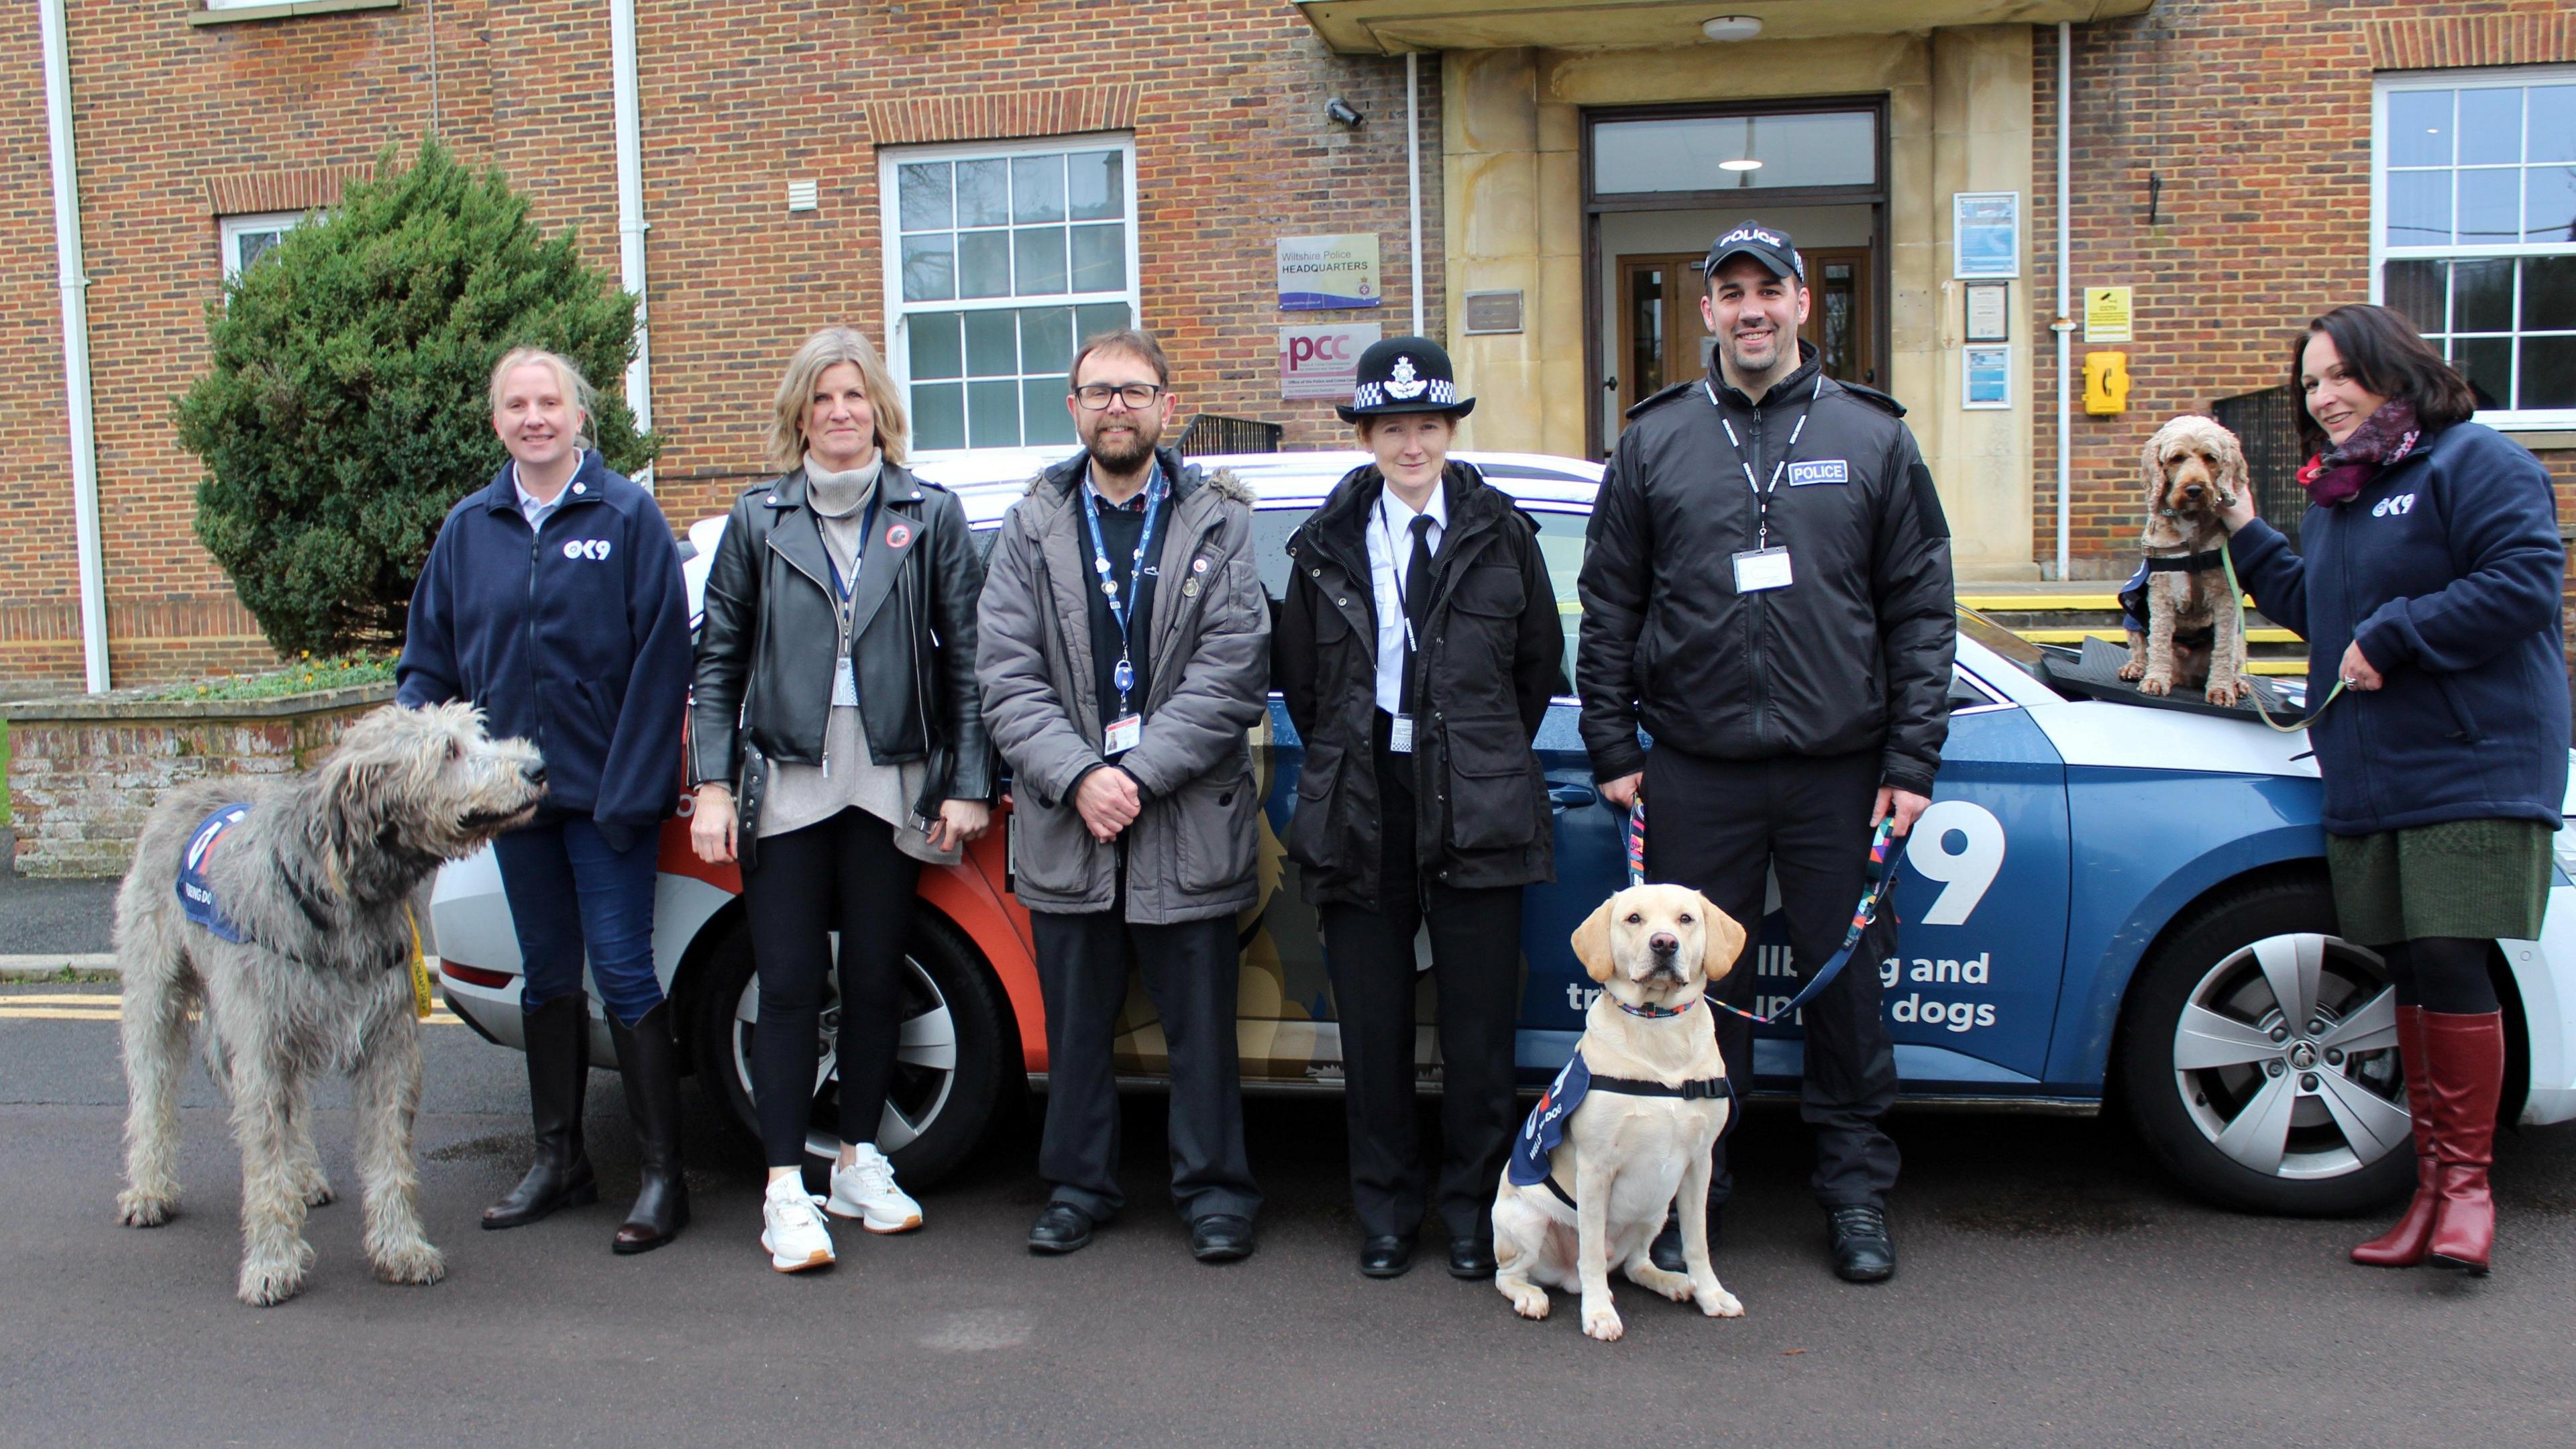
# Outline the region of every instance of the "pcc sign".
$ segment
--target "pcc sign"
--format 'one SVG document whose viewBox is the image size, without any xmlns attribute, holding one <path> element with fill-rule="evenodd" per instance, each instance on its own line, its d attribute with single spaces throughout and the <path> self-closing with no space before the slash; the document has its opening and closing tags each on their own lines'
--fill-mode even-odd
<svg viewBox="0 0 2576 1449">
<path fill-rule="evenodd" d="M 1329 398 L 1347 401 L 1353 390 L 1359 356 L 1381 337 L 1382 328 L 1375 323 L 1306 326 L 1291 326 L 1280 329 L 1280 395 L 1283 400 Z"/>
</svg>

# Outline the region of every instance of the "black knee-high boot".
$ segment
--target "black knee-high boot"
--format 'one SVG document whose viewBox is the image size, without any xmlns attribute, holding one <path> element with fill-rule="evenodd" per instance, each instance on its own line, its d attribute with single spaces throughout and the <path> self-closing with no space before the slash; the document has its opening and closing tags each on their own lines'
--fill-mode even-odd
<svg viewBox="0 0 2576 1449">
<path fill-rule="evenodd" d="M 641 1188 L 632 1210 L 615 1235 L 613 1247 L 618 1254 L 643 1253 L 671 1241 L 690 1219 L 681 1159 L 677 1054 L 668 1002 L 660 1003 L 630 1028 L 609 1015 L 609 1028 L 624 1078 L 626 1096 L 638 1138 L 641 1163 Z"/>
<path fill-rule="evenodd" d="M 597 1190 L 583 1141 L 582 1125 L 588 1066 L 588 1013 L 586 996 L 578 993 L 553 999 L 523 1014 L 535 1159 L 518 1186 L 482 1214 L 484 1229 L 506 1229 L 534 1222 L 562 1207 L 596 1202 Z"/>
</svg>

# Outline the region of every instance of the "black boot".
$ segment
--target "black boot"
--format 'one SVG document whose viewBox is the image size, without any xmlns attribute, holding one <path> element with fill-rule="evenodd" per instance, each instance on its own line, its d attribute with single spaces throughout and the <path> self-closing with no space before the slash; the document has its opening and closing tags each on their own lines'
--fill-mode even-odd
<svg viewBox="0 0 2576 1449">
<path fill-rule="evenodd" d="M 582 1124 L 588 1065 L 588 1013 L 586 996 L 577 993 L 555 999 L 523 1014 L 535 1158 L 523 1179 L 510 1193 L 482 1213 L 484 1229 L 506 1229 L 537 1221 L 562 1207 L 595 1203 L 598 1192 L 583 1145 Z"/>
<path fill-rule="evenodd" d="M 1687 1267 L 1677 1212 L 1669 1209 L 1666 1223 L 1650 1245 L 1650 1258 L 1655 1266 L 1672 1273 L 1687 1273 Z M 1710 1203 L 1707 1208 L 1708 1249 L 1713 1260 L 1719 1247 L 1722 1204 Z"/>
<path fill-rule="evenodd" d="M 681 1160 L 677 1053 L 671 1025 L 671 1012 L 667 1001 L 656 1006 L 630 1028 L 610 1016 L 608 1025 L 625 1083 L 626 1096 L 637 1135 L 641 1161 L 641 1186 L 632 1210 L 615 1235 L 613 1247 L 618 1254 L 642 1253 L 670 1242 L 690 1219 Z"/>
</svg>

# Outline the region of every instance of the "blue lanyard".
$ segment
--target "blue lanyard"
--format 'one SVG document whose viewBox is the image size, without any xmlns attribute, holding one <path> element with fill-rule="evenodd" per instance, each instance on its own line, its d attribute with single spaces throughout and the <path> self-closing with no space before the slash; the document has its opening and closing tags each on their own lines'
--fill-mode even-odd
<svg viewBox="0 0 2576 1449">
<path fill-rule="evenodd" d="M 1120 691 L 1120 712 L 1124 714 L 1134 678 L 1130 630 L 1134 596 L 1154 535 L 1157 519 L 1168 488 L 1162 469 L 1155 463 L 1144 492 L 1145 518 L 1131 561 L 1128 589 L 1122 593 L 1114 576 L 1100 525 L 1096 493 L 1087 476 L 1082 481 L 1081 490 L 1100 586 L 1121 637 L 1121 656 L 1113 673 L 1113 682 Z"/>
<path fill-rule="evenodd" d="M 837 603 L 841 630 L 845 636 L 850 627 L 850 608 L 858 576 L 864 561 L 864 555 L 877 513 L 879 495 L 872 494 L 867 503 L 849 580 L 845 584 L 839 572 L 830 547 L 828 537 L 823 535 L 821 516 L 816 514 L 818 536 L 824 544 L 824 557 Z"/>
</svg>

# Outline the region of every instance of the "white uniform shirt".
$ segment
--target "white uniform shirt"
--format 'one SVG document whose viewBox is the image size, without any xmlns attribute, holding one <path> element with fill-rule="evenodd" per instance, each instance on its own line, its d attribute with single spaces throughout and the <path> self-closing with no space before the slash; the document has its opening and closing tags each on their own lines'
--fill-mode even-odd
<svg viewBox="0 0 2576 1449">
<path fill-rule="evenodd" d="M 1397 581 L 1411 560 L 1411 523 L 1419 515 L 1387 487 L 1367 518 L 1368 550 L 1377 618 L 1376 707 L 1392 715 L 1401 714 L 1406 642 L 1405 617 Z M 1423 512 L 1433 520 L 1427 542 L 1435 556 L 1443 543 L 1446 527 L 1445 485 L 1435 485 Z M 1403 588 L 1408 591 L 1417 586 L 1416 581 L 1404 577 Z M 1423 579 L 1418 586 L 1428 588 L 1431 580 Z"/>
<path fill-rule="evenodd" d="M 541 529 L 544 519 L 562 503 L 570 492 L 571 485 L 569 479 L 552 500 L 540 500 L 530 493 L 519 480 L 518 466 L 514 460 L 511 465 L 511 476 L 519 507 L 533 532 Z M 575 475 L 579 471 L 581 455 L 578 451 L 575 456 Z"/>
</svg>

